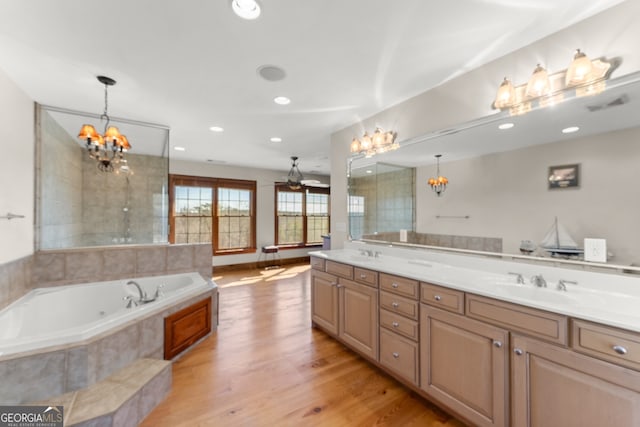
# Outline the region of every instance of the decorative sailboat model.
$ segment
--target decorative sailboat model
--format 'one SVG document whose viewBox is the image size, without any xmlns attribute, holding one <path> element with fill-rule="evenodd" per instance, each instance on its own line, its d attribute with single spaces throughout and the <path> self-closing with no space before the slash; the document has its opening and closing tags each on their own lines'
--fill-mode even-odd
<svg viewBox="0 0 640 427">
<path fill-rule="evenodd" d="M 540 244 L 542 248 L 553 256 L 566 257 L 578 256 L 584 253 L 584 250 L 579 248 L 576 242 L 571 237 L 567 231 L 558 221 L 557 217 L 555 217 L 554 223 Z"/>
</svg>

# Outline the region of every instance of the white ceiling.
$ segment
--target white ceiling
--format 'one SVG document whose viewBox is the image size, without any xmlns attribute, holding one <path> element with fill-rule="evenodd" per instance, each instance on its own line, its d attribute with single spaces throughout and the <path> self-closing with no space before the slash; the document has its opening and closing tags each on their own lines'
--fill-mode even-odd
<svg viewBox="0 0 640 427">
<path fill-rule="evenodd" d="M 329 173 L 329 134 L 614 5 L 622 0 L 603 0 L 585 5 L 584 0 L 451 0 L 443 1 L 407 0 L 262 0 L 262 16 L 254 21 L 244 21 L 233 14 L 228 0 L 81 0 L 0 0 L 0 66 L 28 95 L 41 104 L 101 114 L 103 107 L 103 87 L 94 77 L 107 74 L 119 83 L 109 91 L 109 113 L 113 116 L 168 125 L 171 129 L 171 146 L 184 146 L 185 152 L 170 151 L 172 158 L 205 161 L 286 171 L 290 166 L 289 155 L 299 155 L 302 172 Z M 280 82 L 268 82 L 257 76 L 257 68 L 268 63 L 284 68 L 288 76 Z M 272 99 L 281 94 L 292 99 L 290 106 L 277 106 Z M 209 126 L 224 126 L 224 133 L 212 133 Z M 279 144 L 268 141 L 275 136 L 283 138 Z"/>
</svg>

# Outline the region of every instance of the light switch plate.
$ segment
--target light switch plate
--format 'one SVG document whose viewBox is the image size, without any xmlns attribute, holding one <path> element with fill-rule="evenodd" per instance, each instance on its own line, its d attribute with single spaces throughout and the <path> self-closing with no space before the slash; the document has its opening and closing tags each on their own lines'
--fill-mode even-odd
<svg viewBox="0 0 640 427">
<path fill-rule="evenodd" d="M 602 239 L 584 238 L 584 261 L 603 262 L 607 262 L 607 258 L 606 239 Z"/>
</svg>

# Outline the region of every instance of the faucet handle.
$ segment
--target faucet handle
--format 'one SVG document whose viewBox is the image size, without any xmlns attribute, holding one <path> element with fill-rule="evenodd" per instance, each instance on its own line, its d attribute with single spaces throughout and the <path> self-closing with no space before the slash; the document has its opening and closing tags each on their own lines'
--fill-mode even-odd
<svg viewBox="0 0 640 427">
<path fill-rule="evenodd" d="M 522 274 L 521 273 L 513 272 L 508 272 L 509 275 L 512 275 L 517 276 L 516 280 L 518 284 L 524 284 L 525 282 Z"/>
<path fill-rule="evenodd" d="M 161 284 L 157 286 L 155 293 L 155 297 L 156 299 L 162 296 L 163 296 L 163 292 L 161 290 L 165 285 L 163 284 Z"/>
</svg>

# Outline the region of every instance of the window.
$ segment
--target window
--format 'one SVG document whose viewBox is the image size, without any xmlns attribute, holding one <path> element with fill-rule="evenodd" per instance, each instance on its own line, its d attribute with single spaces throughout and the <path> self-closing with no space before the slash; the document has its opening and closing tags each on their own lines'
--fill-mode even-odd
<svg viewBox="0 0 640 427">
<path fill-rule="evenodd" d="M 285 184 L 277 184 L 275 189 L 276 195 L 276 245 L 288 247 L 298 247 L 322 245 L 322 235 L 329 233 L 329 189 L 323 188 L 303 187 L 299 190 L 292 190 Z"/>
<path fill-rule="evenodd" d="M 255 252 L 255 205 L 256 185 L 255 181 L 250 181 L 170 175 L 170 228 L 170 243 L 212 243 L 214 255 Z"/>
</svg>

